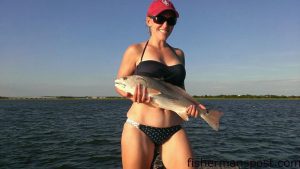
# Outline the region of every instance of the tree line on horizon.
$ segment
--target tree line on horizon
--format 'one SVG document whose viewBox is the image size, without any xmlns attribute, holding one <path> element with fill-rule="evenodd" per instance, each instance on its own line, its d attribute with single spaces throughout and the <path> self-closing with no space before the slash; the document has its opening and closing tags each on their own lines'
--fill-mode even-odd
<svg viewBox="0 0 300 169">
<path fill-rule="evenodd" d="M 195 95 L 192 97 L 197 98 L 292 98 L 297 99 L 295 98 L 300 98 L 300 96 L 294 96 L 278 95 L 253 95 L 248 94 L 244 95 L 200 95 L 202 96 Z"/>
</svg>

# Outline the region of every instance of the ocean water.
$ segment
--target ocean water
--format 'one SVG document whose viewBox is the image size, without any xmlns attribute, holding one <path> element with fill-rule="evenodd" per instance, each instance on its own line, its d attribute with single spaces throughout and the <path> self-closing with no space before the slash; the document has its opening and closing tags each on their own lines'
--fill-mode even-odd
<svg viewBox="0 0 300 169">
<path fill-rule="evenodd" d="M 121 168 L 120 138 L 127 111 L 131 102 L 127 100 L 0 100 L 0 169 L 91 169 L 98 168 L 109 169 Z M 210 108 L 218 108 L 225 113 L 221 121 L 221 127 L 219 132 L 213 131 L 203 120 L 193 119 L 184 124 L 193 148 L 195 156 L 194 162 L 203 160 L 254 162 L 252 168 L 300 168 L 300 100 L 200 100 Z M 272 165 L 268 165 L 265 160 L 271 161 Z"/>
</svg>

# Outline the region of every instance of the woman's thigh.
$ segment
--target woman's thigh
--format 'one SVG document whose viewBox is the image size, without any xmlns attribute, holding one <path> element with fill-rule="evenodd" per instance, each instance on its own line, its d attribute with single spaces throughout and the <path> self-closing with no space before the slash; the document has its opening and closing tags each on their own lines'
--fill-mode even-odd
<svg viewBox="0 0 300 169">
<path fill-rule="evenodd" d="M 125 123 L 124 126 L 121 140 L 122 160 L 123 169 L 141 169 L 150 168 L 154 153 L 154 145 L 148 137 L 140 130 L 133 126 L 129 124 Z"/>
<path fill-rule="evenodd" d="M 193 158 L 193 155 L 190 143 L 184 130 L 182 129 L 177 132 L 167 141 L 162 145 L 162 160 L 166 168 L 177 169 L 183 169 L 187 168 L 189 169 L 194 168 L 190 165 L 189 167 L 188 160 L 189 158 Z"/>
</svg>

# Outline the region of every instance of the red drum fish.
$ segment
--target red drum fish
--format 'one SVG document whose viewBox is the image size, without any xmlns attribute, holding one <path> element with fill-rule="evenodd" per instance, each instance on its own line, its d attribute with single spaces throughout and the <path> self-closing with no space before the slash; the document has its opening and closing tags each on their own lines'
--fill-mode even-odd
<svg viewBox="0 0 300 169">
<path fill-rule="evenodd" d="M 130 76 L 122 77 L 115 80 L 115 86 L 119 89 L 125 92 L 129 93 L 133 95 L 137 84 L 140 84 L 147 88 L 149 97 L 151 98 L 150 104 L 157 107 L 175 112 L 183 119 L 186 121 L 189 119 L 186 111 L 188 107 L 193 104 L 198 105 L 199 103 L 183 89 L 179 87 L 166 82 L 160 79 L 143 76 L 137 75 L 132 75 Z M 212 110 L 202 109 L 198 106 L 195 106 L 199 113 L 199 117 L 205 120 L 214 130 L 218 131 L 219 127 L 219 123 L 220 119 L 223 114 L 224 113 L 216 110 Z"/>
</svg>

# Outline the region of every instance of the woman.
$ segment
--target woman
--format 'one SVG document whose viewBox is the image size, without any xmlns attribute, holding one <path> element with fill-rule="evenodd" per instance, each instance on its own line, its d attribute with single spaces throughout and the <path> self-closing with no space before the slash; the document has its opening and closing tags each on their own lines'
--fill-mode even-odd
<svg viewBox="0 0 300 169">
<path fill-rule="evenodd" d="M 173 169 L 178 168 L 182 169 L 189 168 L 188 163 L 188 159 L 193 157 L 191 147 L 185 131 L 180 125 L 183 121 L 176 113 L 149 105 L 151 99 L 148 95 L 147 89 L 140 84 L 136 86 L 134 96 L 116 89 L 120 95 L 134 101 L 127 114 L 128 119 L 124 125 L 121 142 L 122 152 L 122 163 L 124 169 L 139 169 L 150 168 L 152 164 L 157 151 L 161 153 L 162 160 L 165 167 Z M 174 27 L 179 16 L 173 4 L 168 0 L 156 0 L 151 3 L 147 12 L 146 23 L 149 28 L 150 36 L 148 41 L 129 46 L 125 52 L 118 73 L 118 78 L 134 74 L 164 79 L 165 81 L 178 86 L 184 89 L 185 70 L 184 63 L 184 54 L 182 50 L 172 47 L 166 42 Z M 197 117 L 198 113 L 195 106 L 200 106 L 202 109 L 206 108 L 202 105 L 190 105 L 187 110 L 187 114 L 193 117 Z"/>
</svg>

